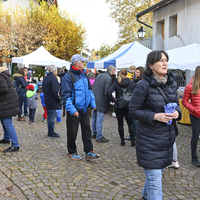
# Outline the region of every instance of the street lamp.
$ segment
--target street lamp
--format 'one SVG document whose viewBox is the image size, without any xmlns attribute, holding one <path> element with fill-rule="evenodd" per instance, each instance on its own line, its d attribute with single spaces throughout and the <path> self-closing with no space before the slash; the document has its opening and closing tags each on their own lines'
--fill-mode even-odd
<svg viewBox="0 0 200 200">
<path fill-rule="evenodd" d="M 97 52 L 96 55 L 97 60 L 98 60 L 98 56 L 99 56 Z"/>
<path fill-rule="evenodd" d="M 141 27 L 138 31 L 138 37 L 141 39 L 145 37 L 145 32 L 147 32 L 143 29 L 142 25 Z"/>
</svg>

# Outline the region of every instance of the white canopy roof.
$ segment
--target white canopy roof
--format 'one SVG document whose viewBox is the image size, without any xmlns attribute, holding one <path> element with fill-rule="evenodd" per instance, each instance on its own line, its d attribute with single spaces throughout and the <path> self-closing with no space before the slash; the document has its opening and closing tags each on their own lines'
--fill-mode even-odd
<svg viewBox="0 0 200 200">
<path fill-rule="evenodd" d="M 135 41 L 135 42 L 123 45 L 116 51 L 108 56 L 104 58 L 100 59 L 96 61 L 90 62 L 87 63 L 87 67 L 90 68 L 94 68 L 101 69 L 106 68 L 110 65 L 113 65 L 117 67 L 115 68 L 128 68 L 132 63 L 144 58 L 146 58 L 147 55 L 151 50 L 147 48 L 139 43 Z"/>
<path fill-rule="evenodd" d="M 189 45 L 173 49 L 167 51 L 167 52 L 169 56 L 168 68 L 170 69 L 193 70 L 199 65 L 200 65 L 200 45 L 195 43 L 190 45 Z M 137 67 L 140 66 L 144 66 L 146 61 L 146 59 L 141 59 L 141 60 L 131 63 Z"/>
<path fill-rule="evenodd" d="M 20 57 L 13 57 L 12 59 L 12 63 L 18 63 L 25 64 L 25 66 L 32 65 L 36 65 L 45 66 L 54 65 L 60 68 L 64 66 L 66 66 L 69 70 L 70 66 L 70 62 L 64 60 L 58 59 L 60 58 L 55 57 L 48 52 L 43 46 L 42 46 L 38 48 L 38 49 L 31 53 L 27 55 Z"/>
</svg>

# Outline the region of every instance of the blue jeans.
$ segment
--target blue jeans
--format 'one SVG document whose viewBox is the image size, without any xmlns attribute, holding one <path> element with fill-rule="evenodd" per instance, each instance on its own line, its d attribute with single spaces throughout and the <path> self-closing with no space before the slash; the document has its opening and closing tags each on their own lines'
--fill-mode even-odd
<svg viewBox="0 0 200 200">
<path fill-rule="evenodd" d="M 29 121 L 34 122 L 35 112 L 36 114 L 36 109 L 29 109 Z"/>
<path fill-rule="evenodd" d="M 48 135 L 51 136 L 54 134 L 54 125 L 55 121 L 54 123 L 56 115 L 56 110 L 47 110 L 47 121 L 48 131 Z"/>
<path fill-rule="evenodd" d="M 144 187 L 142 192 L 142 196 L 147 199 L 150 200 L 162 200 L 162 176 L 164 169 L 144 169 L 145 174 L 146 178 Z"/>
<path fill-rule="evenodd" d="M 28 100 L 26 95 L 25 94 L 24 101 L 24 115 L 27 115 L 28 113 L 27 106 L 28 108 Z"/>
<path fill-rule="evenodd" d="M 198 118 L 194 116 L 191 114 L 190 113 L 190 117 L 192 129 L 191 147 L 191 152 L 192 158 L 196 158 L 197 156 L 197 146 L 199 137 L 200 129 L 200 118 Z"/>
<path fill-rule="evenodd" d="M 17 135 L 14 127 L 12 121 L 12 117 L 8 117 L 10 118 L 0 118 L 3 128 L 4 134 L 4 140 L 8 141 L 12 140 L 11 141 L 12 146 L 19 147 L 19 145 Z"/>
<path fill-rule="evenodd" d="M 63 117 L 62 116 L 62 110 L 56 110 L 56 116 L 59 118 Z"/>
<path fill-rule="evenodd" d="M 18 118 L 19 117 L 23 114 L 22 111 L 22 107 L 24 102 L 25 94 L 18 94 L 19 99 L 20 113 L 22 114 L 18 114 Z"/>
<path fill-rule="evenodd" d="M 95 135 L 96 135 L 96 139 L 99 139 L 103 137 L 102 128 L 102 126 L 104 119 L 105 114 L 99 111 L 95 110 L 93 110 L 92 126 L 92 134 Z"/>
</svg>

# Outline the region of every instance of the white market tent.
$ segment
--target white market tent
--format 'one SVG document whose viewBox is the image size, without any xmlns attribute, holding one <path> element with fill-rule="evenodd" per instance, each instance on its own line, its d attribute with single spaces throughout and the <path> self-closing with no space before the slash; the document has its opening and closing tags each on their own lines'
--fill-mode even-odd
<svg viewBox="0 0 200 200">
<path fill-rule="evenodd" d="M 167 52 L 169 56 L 168 68 L 171 69 L 190 70 L 195 70 L 195 69 L 199 64 L 200 66 L 200 45 L 195 43 L 190 45 L 189 45 L 173 49 L 167 51 Z M 131 63 L 137 67 L 140 66 L 144 66 L 146 61 L 146 59 L 141 59 L 141 60 Z"/>
<path fill-rule="evenodd" d="M 69 69 L 70 67 L 70 62 L 60 59 L 56 57 L 55 57 L 48 52 L 43 46 L 42 46 L 38 48 L 38 49 L 31 53 L 27 55 L 20 57 L 13 57 L 12 59 L 12 63 L 19 63 L 23 64 L 28 67 L 28 65 L 32 65 L 47 66 L 54 65 L 60 68 L 64 66 Z"/>
<path fill-rule="evenodd" d="M 116 51 L 108 56 L 104 58 L 100 59 L 96 61 L 88 62 L 87 64 L 87 68 L 91 68 L 104 69 L 108 67 L 109 65 L 113 65 L 117 67 L 115 68 L 128 68 L 132 63 L 144 58 L 146 58 L 147 55 L 151 50 L 147 48 L 139 43 L 135 41 L 135 42 L 123 45 Z"/>
</svg>

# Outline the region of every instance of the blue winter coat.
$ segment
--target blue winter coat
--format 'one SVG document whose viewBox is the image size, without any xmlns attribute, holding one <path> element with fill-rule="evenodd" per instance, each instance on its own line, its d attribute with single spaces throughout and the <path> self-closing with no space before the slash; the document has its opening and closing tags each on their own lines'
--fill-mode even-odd
<svg viewBox="0 0 200 200">
<path fill-rule="evenodd" d="M 45 78 L 44 77 L 42 88 L 43 90 L 45 103 L 47 110 L 60 110 L 61 108 L 61 97 L 60 99 L 58 92 L 59 94 L 59 89 L 60 85 L 57 79 L 52 72 L 49 72 Z"/>
<path fill-rule="evenodd" d="M 75 103 L 73 106 L 74 98 L 74 90 L 72 86 L 72 81 L 71 77 L 69 73 L 66 73 L 61 82 L 62 90 L 62 98 L 63 102 L 66 106 L 66 109 L 72 116 L 76 111 L 86 113 L 88 107 L 95 108 L 96 106 L 95 102 L 95 98 L 93 94 L 91 85 L 87 76 L 86 73 L 83 73 L 87 70 L 84 70 L 82 74 L 80 70 L 73 70 L 71 67 L 70 71 L 73 73 L 75 81 L 74 83 L 75 91 Z"/>
<path fill-rule="evenodd" d="M 164 113 L 164 107 L 167 103 L 157 89 L 156 86 L 160 86 L 163 90 L 169 101 L 172 103 L 176 102 L 178 104 L 177 93 L 177 85 L 175 81 L 174 82 L 175 76 L 173 73 L 168 73 L 168 79 L 167 84 L 163 85 L 159 83 L 152 77 L 144 77 L 144 79 L 138 82 L 133 92 L 132 98 L 130 102 L 129 109 L 129 113 L 133 118 L 138 120 L 138 123 L 136 137 L 136 145 L 137 161 L 140 166 L 149 169 L 160 169 L 164 168 L 172 162 L 173 149 L 173 144 L 175 140 L 175 133 L 173 123 L 172 125 L 168 125 L 165 123 L 153 120 L 155 113 Z M 179 117 L 177 120 L 181 120 L 181 110 L 179 104 L 176 109 L 179 113 Z"/>
</svg>

